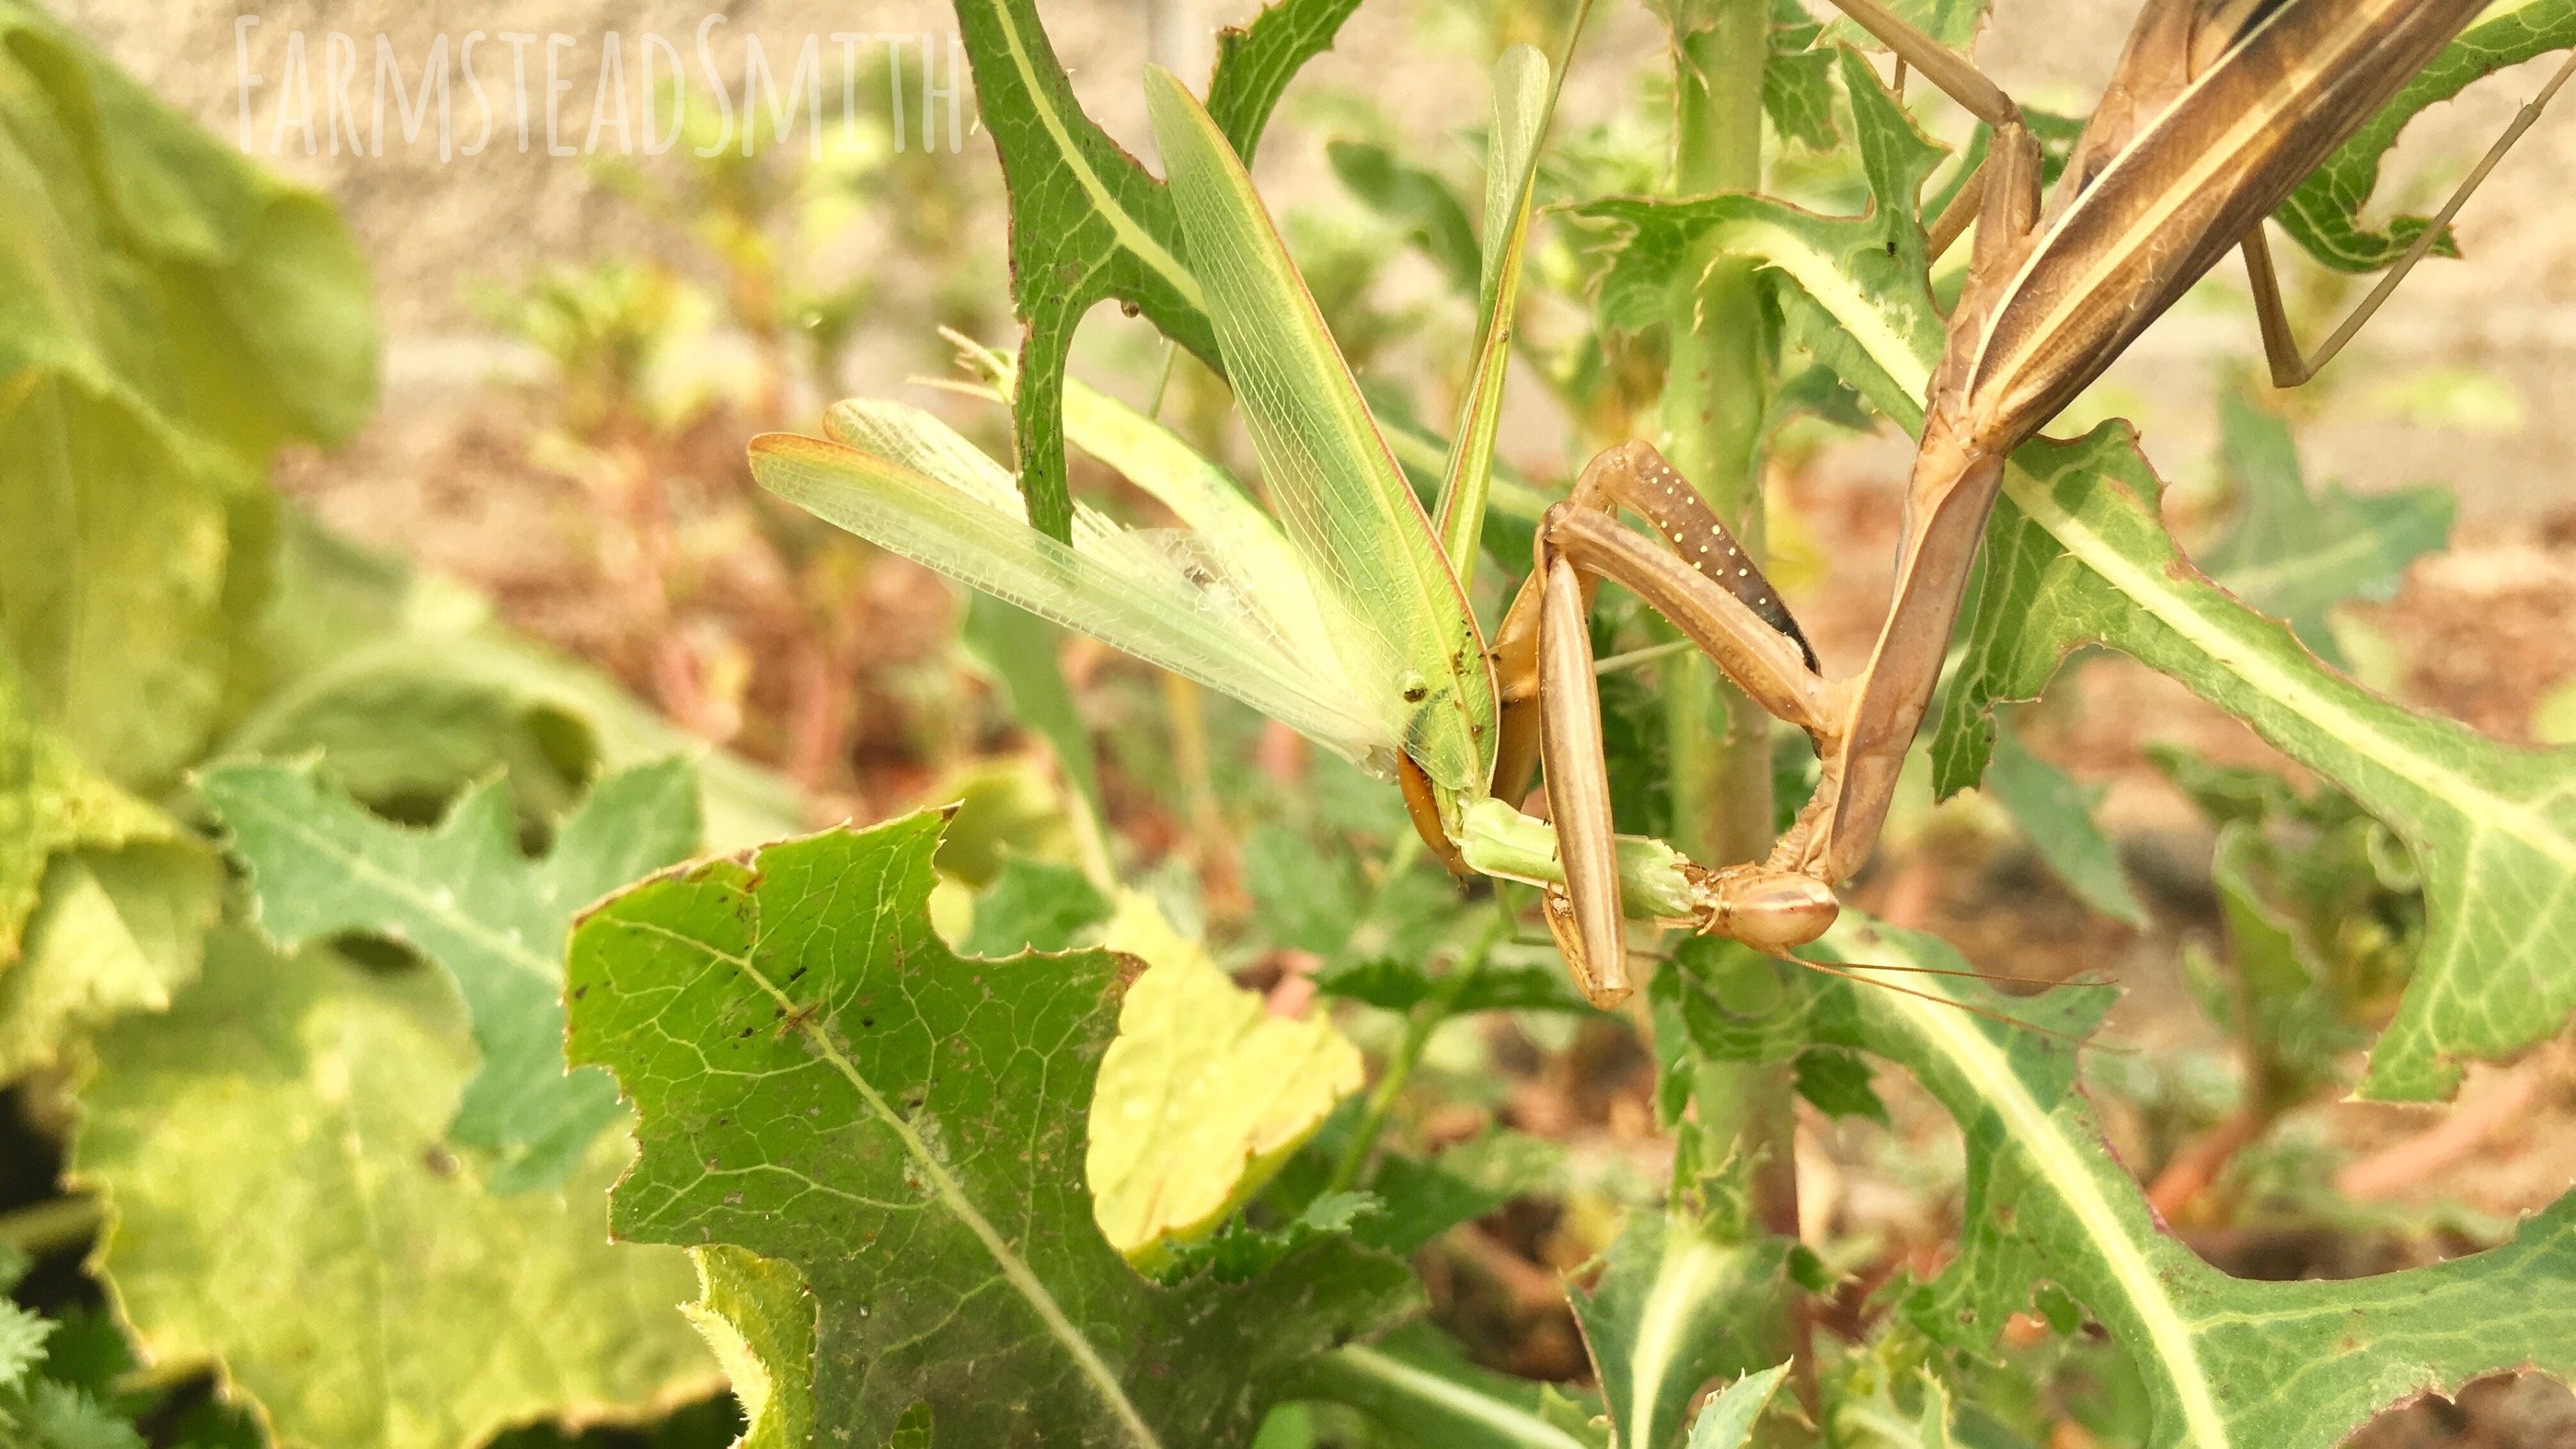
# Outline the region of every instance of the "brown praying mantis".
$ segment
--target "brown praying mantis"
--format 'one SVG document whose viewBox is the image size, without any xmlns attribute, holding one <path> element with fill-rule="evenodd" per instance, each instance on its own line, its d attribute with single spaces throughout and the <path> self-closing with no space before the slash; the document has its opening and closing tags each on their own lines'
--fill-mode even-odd
<svg viewBox="0 0 2576 1449">
<path fill-rule="evenodd" d="M 1777 954 L 1814 940 L 1838 915 L 1834 889 L 1867 861 L 1886 818 L 1901 763 L 1928 707 L 2009 453 L 2039 430 L 2231 247 L 2244 247 L 2275 381 L 2287 387 L 2312 376 L 2422 256 L 2568 71 L 2528 106 L 2368 299 L 2312 359 L 2292 341 L 2260 226 L 2292 189 L 2477 15 L 2485 0 L 2149 0 L 2052 196 L 2042 203 L 2039 145 L 2002 89 L 1874 0 L 1832 1 L 1992 131 L 1990 158 L 1932 230 L 1934 256 L 1974 218 L 1973 254 L 1932 382 L 1908 487 L 1893 599 L 1867 664 L 1856 676 L 1829 679 L 1766 579 L 1697 495 L 1649 446 L 1633 442 L 1602 453 L 1540 524 L 1536 562 L 1496 639 L 1493 656 L 1504 724 L 1497 787 L 1526 782 L 1534 730 L 1565 879 L 1547 889 L 1547 917 L 1580 987 L 1599 1004 L 1630 992 L 1593 654 L 1584 619 L 1597 580 L 1618 582 L 1676 625 L 1757 703 L 1810 735 L 1823 765 L 1817 791 L 1766 861 L 1706 873 L 1698 928 Z M 1614 520 L 1622 507 L 1648 521 L 1666 548 Z"/>
<path fill-rule="evenodd" d="M 1642 442 L 1603 452 L 1541 521 L 1533 571 L 1487 648 L 1461 584 L 1481 506 L 1446 497 L 1439 530 L 1413 495 L 1240 162 L 1219 128 L 1176 78 L 1149 72 L 1148 100 L 1190 266 L 1263 469 L 1271 510 L 1151 420 L 1076 384 L 1064 397 L 1066 435 L 1161 502 L 1183 529 L 1131 528 L 1077 501 L 1068 540 L 1030 526 L 1013 475 L 926 411 L 855 399 L 828 411 L 824 439 L 769 434 L 752 442 L 752 469 L 765 487 L 882 546 L 1228 694 L 1400 785 L 1418 834 L 1451 867 L 1542 884 L 1546 919 L 1583 994 L 1606 1007 L 1631 994 L 1622 907 L 1779 954 L 1816 939 L 1839 914 L 1834 892 L 1872 853 L 1906 751 L 1927 709 L 2006 460 L 2230 247 L 2245 246 L 2276 378 L 2295 382 L 2324 361 L 2418 260 L 2567 72 L 2526 109 L 2358 312 L 2310 360 L 2292 345 L 2258 227 L 2290 190 L 2466 25 L 2486 0 L 2149 0 L 2054 195 L 2042 203 L 2039 147 L 2004 92 L 1872 0 L 1834 2 L 1992 129 L 1989 161 L 1931 229 L 1933 256 L 1974 226 L 1967 284 L 1949 318 L 1908 490 L 1894 599 L 1869 661 L 1856 676 L 1829 679 L 1769 582 L 1693 489 Z M 1816 794 L 1766 860 L 1707 868 L 1614 833 L 1586 612 L 1600 579 L 1625 586 L 1670 620 L 1758 703 L 1811 736 L 1823 764 Z M 1487 239 L 1489 319 L 1476 385 L 1496 389 L 1535 148 L 1551 92 L 1544 60 L 1524 51 L 1498 67 L 1496 136 L 1513 139 L 1519 220 Z M 1552 829 L 1511 809 L 1542 764 Z M 1489 442 L 1499 391 L 1485 391 L 1481 444 L 1462 438 L 1451 471 Z M 1009 360 L 970 346 L 970 360 L 1006 392 Z M 1652 525 L 1654 538 L 1617 522 L 1622 509 Z"/>
</svg>

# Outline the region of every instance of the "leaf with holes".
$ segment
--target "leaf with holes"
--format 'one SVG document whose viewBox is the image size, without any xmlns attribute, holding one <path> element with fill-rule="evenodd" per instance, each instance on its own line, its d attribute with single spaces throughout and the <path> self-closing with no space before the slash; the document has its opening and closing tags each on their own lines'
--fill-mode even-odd
<svg viewBox="0 0 2576 1449">
<path fill-rule="evenodd" d="M 1936 937 L 1886 928 L 1849 913 L 1811 954 L 1871 978 L 1870 966 L 1893 968 L 1884 978 L 1849 980 L 1782 968 L 1793 1010 L 1817 1040 L 1863 1049 L 1906 1068 L 1960 1124 L 1969 1154 L 1964 1236 L 1955 1259 L 1935 1278 L 1902 1294 L 1900 1309 L 1935 1340 L 1976 1353 L 1990 1350 L 2012 1314 L 2030 1310 L 2043 1283 L 2071 1294 L 2125 1352 L 2150 1398 L 2156 1449 L 2328 1449 L 2385 1406 L 2495 1371 L 2530 1368 L 2563 1377 L 2576 1367 L 2576 1196 L 2525 1222 L 2508 1244 L 2446 1263 L 2349 1281 L 2271 1282 L 2236 1279 L 2210 1266 L 2163 1228 L 2076 1089 L 2075 1043 L 2114 998 L 2109 987 L 2062 987 L 2039 998 L 2011 997 L 1960 975 L 1968 964 Z M 1706 989 L 1684 983 L 1699 1003 L 1692 1037 L 1713 1055 L 1738 1054 Z"/>
<path fill-rule="evenodd" d="M 498 1155 L 490 1178 L 496 1191 L 552 1187 L 585 1158 L 593 1139 L 621 1115 L 613 1084 L 603 1072 L 565 1072 L 562 1044 L 562 947 L 574 913 L 611 890 L 691 854 L 700 834 L 696 781 L 688 766 L 675 762 L 636 768 L 599 782 L 582 808 L 563 822 L 552 852 L 535 862 L 521 855 L 507 794 L 497 782 L 469 792 L 434 833 L 410 830 L 378 819 L 320 779 L 314 767 L 238 766 L 209 771 L 202 782 L 253 877 L 265 932 L 287 946 L 346 932 L 371 932 L 411 943 L 453 977 L 467 1004 L 483 1060 L 449 1130 L 453 1141 Z"/>
<path fill-rule="evenodd" d="M 625 1239 L 737 1247 L 793 1266 L 814 1296 L 817 1328 L 809 1362 L 769 1361 L 773 1382 L 810 1382 L 815 1420 L 878 1444 L 919 1404 L 933 1445 L 984 1446 L 1046 1436 L 1069 1445 L 1243 1444 L 1292 1366 L 1409 1308 L 1414 1293 L 1403 1265 L 1323 1235 L 1246 1282 L 1206 1275 L 1166 1289 L 1141 1280 L 1098 1233 L 1083 1180 L 1083 1118 L 1120 1009 L 1121 959 L 1103 950 L 987 961 L 957 958 L 933 935 L 926 915 L 939 820 L 920 815 L 862 832 L 833 832 L 671 874 L 621 894 L 582 921 L 571 943 L 571 1056 L 611 1068 L 638 1110 L 642 1157 L 612 1199 L 612 1228 Z"/>
</svg>

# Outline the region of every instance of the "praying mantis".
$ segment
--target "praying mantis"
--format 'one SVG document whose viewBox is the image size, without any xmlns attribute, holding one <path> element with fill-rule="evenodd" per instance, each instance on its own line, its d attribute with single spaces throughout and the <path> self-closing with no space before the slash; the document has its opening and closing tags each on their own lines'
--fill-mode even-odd
<svg viewBox="0 0 2576 1449">
<path fill-rule="evenodd" d="M 2149 0 L 2054 196 L 2042 203 L 2038 145 L 2001 89 L 1873 0 L 1833 2 L 1993 130 L 1984 172 L 1933 226 L 1934 254 L 1974 226 L 1967 282 L 1949 322 L 1908 487 L 1895 594 L 1873 651 L 1859 674 L 1831 680 L 1760 570 L 1689 484 L 1640 441 L 1608 449 L 1541 520 L 1535 564 L 1488 646 L 1467 603 L 1459 559 L 1409 489 L 1240 163 L 1200 104 L 1168 73 L 1148 72 L 1148 104 L 1189 253 L 1273 506 L 1271 512 L 1149 420 L 1078 386 L 1067 396 L 1067 435 L 1164 502 L 1187 530 L 1131 530 L 1078 506 L 1069 544 L 1029 527 L 1008 472 L 918 408 L 858 400 L 831 409 L 824 439 L 768 434 L 752 443 L 753 472 L 767 488 L 872 541 L 1236 697 L 1399 784 L 1417 832 L 1451 868 L 1532 882 L 1577 987 L 1604 1008 L 1632 994 L 1624 922 L 1630 910 L 1782 954 L 1823 934 L 1840 911 L 1835 893 L 1875 848 L 1901 763 L 1929 703 L 2006 460 L 2231 247 L 2245 246 L 2276 378 L 2312 373 L 2425 251 L 2533 113 L 2529 107 L 2356 316 L 2312 360 L 2296 353 L 2258 228 L 2298 182 L 2472 19 L 2485 0 Z M 1674 623 L 1762 707 L 1811 736 L 1823 765 L 1817 792 L 1766 860 L 1709 868 L 1614 832 L 1586 614 L 1600 579 L 1625 586 Z M 1495 159 L 1520 177 L 1516 217 L 1488 239 L 1487 306 L 1506 318 L 1529 197 L 1527 153 Z M 1513 811 L 1534 766 L 1543 774 L 1550 826 Z M 1008 359 L 980 353 L 987 374 L 1004 381 Z M 1616 521 L 1622 509 L 1652 525 L 1652 538 Z"/>
</svg>

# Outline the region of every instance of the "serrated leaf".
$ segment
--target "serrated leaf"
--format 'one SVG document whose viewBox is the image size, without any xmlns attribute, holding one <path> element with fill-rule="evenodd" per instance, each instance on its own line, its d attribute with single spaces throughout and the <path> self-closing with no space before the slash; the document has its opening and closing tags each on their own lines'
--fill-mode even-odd
<svg viewBox="0 0 2576 1449">
<path fill-rule="evenodd" d="M 2080 442 L 2034 441 L 2016 452 L 1984 541 L 1981 579 L 1960 626 L 1966 649 L 1943 694 L 1933 752 L 1937 788 L 1945 794 L 1976 783 L 1987 761 L 1994 704 L 2036 697 L 2072 648 L 2099 642 L 2132 655 L 2245 721 L 2279 749 L 2353 794 L 2403 838 L 2423 870 L 2430 920 L 2415 979 L 2375 1051 L 2361 1094 L 2382 1099 L 2434 1099 L 2450 1092 L 2465 1060 L 2497 1056 L 2555 1031 L 2576 1005 L 2576 975 L 2553 968 L 2576 928 L 2576 754 L 2513 751 L 2451 723 L 2410 713 L 2325 670 L 2286 631 L 2208 583 L 2175 548 L 2154 508 L 2159 489 L 2125 426 L 2108 423 Z M 1888 217 L 1899 254 L 1913 238 L 1911 266 L 1884 270 L 1850 247 L 1868 219 L 1797 223 L 1784 207 L 1756 214 L 1736 197 L 1683 205 L 1708 208 L 1698 227 L 1726 227 L 1732 244 L 1778 269 L 1833 327 L 1837 341 L 1817 354 L 1890 415 L 1916 427 L 1942 333 L 1925 287 L 1910 204 L 1921 174 L 1914 164 L 1872 165 L 1873 216 Z M 1845 65 L 1864 156 L 1920 157 L 1923 144 L 1873 80 Z M 1638 242 L 1655 235 L 1659 253 L 1696 235 L 1671 211 L 1633 213 Z"/>
<path fill-rule="evenodd" d="M 627 1239 L 734 1245 L 795 1267 L 819 1305 L 811 1364 L 771 1362 L 772 1376 L 810 1375 L 817 1424 L 881 1443 L 915 1404 L 928 1404 L 930 1444 L 981 1447 L 1039 1435 L 1068 1444 L 1238 1444 L 1247 1441 L 1287 1367 L 1409 1305 L 1411 1284 L 1401 1266 L 1334 1241 L 1311 1245 L 1246 1284 L 1201 1278 L 1170 1289 L 1142 1282 L 1093 1227 L 1081 1175 L 1083 1113 L 1114 1029 L 1121 967 L 1109 952 L 962 961 L 938 944 L 926 917 L 939 822 L 921 815 L 862 832 L 838 832 L 767 847 L 745 862 L 715 861 L 635 887 L 586 917 L 572 943 L 571 1057 L 611 1067 L 638 1108 L 643 1155 L 612 1199 L 612 1227 Z"/>
<path fill-rule="evenodd" d="M 1675 201 L 1616 198 L 1576 207 L 1578 215 L 1615 224 L 1612 260 L 1601 281 L 1601 313 L 1610 326 L 1642 331 L 1660 322 L 1673 280 L 1695 251 L 1714 238 L 1728 250 L 1757 257 L 1788 283 L 1781 295 L 1790 312 L 1790 341 L 1831 367 L 1881 412 L 1907 422 L 1919 415 L 1926 342 L 1936 353 L 1943 323 L 1925 286 L 1924 236 L 1914 214 L 1915 197 L 1944 153 L 1919 133 L 1857 54 L 1842 49 L 1837 61 L 1851 103 L 1860 160 L 1874 202 L 1858 217 L 1823 216 L 1765 198 L 1736 194 Z"/>
<path fill-rule="evenodd" d="M 2370 272 L 2394 264 L 2420 234 L 2430 218 L 2399 215 L 2384 230 L 2365 227 L 2358 218 L 2377 187 L 2384 158 L 2412 119 L 2426 108 L 2451 99 L 2474 82 L 2496 71 L 2576 43 L 2576 4 L 2566 0 L 2528 0 L 2471 26 L 2422 70 L 2294 191 L 2275 214 L 2287 232 L 2321 264 L 2348 273 Z M 2435 243 L 2433 255 L 2458 256 L 2457 244 L 2447 236 Z"/>
<path fill-rule="evenodd" d="M 747 1425 L 731 1449 L 798 1449 L 815 1441 L 815 1423 L 810 1374 L 773 1373 L 771 1365 L 810 1365 L 814 1349 L 816 1304 L 793 1266 L 761 1258 L 738 1248 L 717 1246 L 689 1250 L 699 1274 L 700 1297 L 681 1309 L 709 1345 L 724 1370 Z"/>
<path fill-rule="evenodd" d="M 2450 489 L 2425 484 L 2381 494 L 2356 495 L 2333 481 L 2311 497 L 2287 421 L 2253 407 L 2240 392 L 2230 390 L 2221 396 L 2221 448 L 2225 472 L 2239 493 L 2238 513 L 2230 532 L 2197 560 L 2211 579 L 2262 612 L 2284 620 L 2308 649 L 2330 664 L 2344 665 L 2327 615 L 2334 605 L 2351 600 L 2384 601 L 2394 595 L 2411 560 L 2446 547 L 2456 503 Z"/>
<path fill-rule="evenodd" d="M 1741 1377 L 1707 1402 L 1694 1423 L 1685 1449 L 1740 1449 L 1751 1440 L 1754 1423 L 1771 1401 L 1790 1368 L 1786 1363 Z"/>
<path fill-rule="evenodd" d="M 598 782 L 581 809 L 563 822 L 552 851 L 534 862 L 519 853 L 515 821 L 501 787 L 491 783 L 468 794 L 433 833 L 382 822 L 322 780 L 313 766 L 230 766 L 207 772 L 201 786 L 232 834 L 232 850 L 249 868 L 266 934 L 289 947 L 346 932 L 371 932 L 410 943 L 450 975 L 467 1005 L 483 1064 L 466 1090 L 448 1134 L 457 1143 L 496 1154 L 489 1181 L 496 1192 L 554 1188 L 587 1157 L 594 1138 L 621 1115 L 612 1081 L 601 1072 L 566 1072 L 562 1044 L 563 945 L 575 913 L 607 892 L 693 853 L 700 837 L 696 782 L 688 766 L 675 762 L 632 769 Z"/>
<path fill-rule="evenodd" d="M 2228 1277 L 2163 1230 L 2135 1181 L 2110 1151 L 2076 1082 L 2073 1037 L 2090 1029 L 2114 995 L 2109 988 L 2061 987 L 2041 997 L 2013 997 L 1953 975 L 1968 965 L 1943 941 L 1845 915 L 1817 952 L 1866 976 L 1872 964 L 1908 972 L 1887 978 L 1906 992 L 1808 972 L 1783 976 L 1798 1000 L 1790 1011 L 1817 1040 L 1862 1048 L 1904 1067 L 1960 1122 L 1969 1149 L 1965 1233 L 1953 1263 L 1901 1300 L 1904 1313 L 1935 1340 L 1981 1353 L 2044 1281 L 2082 1302 L 2131 1360 L 2153 1407 L 2152 1447 L 2326 1449 L 2383 1407 L 2499 1369 L 2569 1372 L 2576 1295 L 2576 1195 L 2527 1220 L 2510 1244 L 2446 1263 L 2342 1282 L 2265 1282 Z M 1703 1050 L 1725 1051 L 1724 1035 L 1693 1030 Z"/>
<path fill-rule="evenodd" d="M 1682 1437 L 1689 1407 L 1707 1380 L 1775 1357 L 1780 1345 L 1750 1341 L 1746 1331 L 1774 1321 L 1771 1301 L 1781 1290 L 1782 1244 L 1741 1240 L 1681 1201 L 1669 1207 L 1632 1211 L 1594 1286 L 1568 1292 L 1622 1445 L 1667 1449 Z"/>
<path fill-rule="evenodd" d="M 1011 257 L 1014 305 L 1024 327 L 1013 413 L 1019 477 L 1032 526 L 1060 542 L 1071 541 L 1072 506 L 1066 483 L 1061 412 L 1063 374 L 1075 325 L 1096 303 L 1113 298 L 1144 314 L 1166 335 L 1214 367 L 1222 366 L 1197 280 L 1180 258 L 1180 234 L 1168 191 L 1082 112 L 1031 0 L 953 0 L 961 35 L 972 67 L 979 111 L 1001 157 L 1011 202 Z M 1357 0 L 1279 0 L 1239 36 L 1220 37 L 1220 67 L 1210 91 L 1230 144 L 1248 156 L 1287 81 L 1306 59 L 1326 48 Z"/>
<path fill-rule="evenodd" d="M 713 1367 L 671 1305 L 689 1294 L 689 1265 L 673 1250 L 611 1246 L 603 1236 L 599 1198 L 629 1155 L 623 1142 L 601 1141 L 562 1193 L 489 1194 L 473 1164 L 438 1147 L 475 1059 L 454 992 L 434 970 L 362 968 L 321 947 L 280 957 L 243 928 L 223 927 L 212 938 L 203 976 L 162 1016 L 132 1017 L 101 1034 L 71 1160 L 73 1181 L 104 1192 L 115 1210 L 97 1259 L 119 1312 L 153 1363 L 221 1361 L 232 1390 L 254 1403 L 280 1442 L 368 1449 L 468 1449 L 504 1426 L 549 1415 L 629 1419 L 711 1384 Z"/>
<path fill-rule="evenodd" d="M 2013 733 L 1999 727 L 1981 784 L 2025 832 L 2042 864 L 2095 910 L 2132 926 L 2143 926 L 2147 918 L 2120 865 L 2116 849 L 2095 822 L 2092 815 L 2107 787 L 2084 787 L 2022 745 Z"/>
<path fill-rule="evenodd" d="M 1557 1385 L 1532 1383 L 1478 1367 L 1445 1335 L 1426 1326 L 1405 1329 L 1377 1345 L 1346 1347 L 1317 1359 L 1297 1376 L 1300 1395 L 1351 1405 L 1411 1443 L 1450 1449 L 1607 1449 L 1608 1437 L 1597 1424 L 1598 1404 L 1569 1396 Z"/>
<path fill-rule="evenodd" d="M 1308 61 L 1332 47 L 1341 26 L 1357 8 L 1360 0 L 1275 0 L 1261 9 L 1248 26 L 1224 28 L 1217 33 L 1217 56 L 1208 91 L 1207 109 L 1235 153 L 1249 164 L 1274 108 L 1294 74 Z"/>
<path fill-rule="evenodd" d="M 1302 1020 L 1271 1016 L 1261 995 L 1236 987 L 1199 944 L 1176 934 L 1147 896 L 1126 891 L 1102 945 L 1147 963 L 1121 1002 L 1118 1033 L 1102 1060 L 1088 1115 L 1090 1138 L 1084 1165 L 1096 1222 L 1112 1246 L 1142 1271 L 1151 1273 L 1234 1214 L 1365 1078 L 1359 1051 L 1320 1014 Z"/>
</svg>

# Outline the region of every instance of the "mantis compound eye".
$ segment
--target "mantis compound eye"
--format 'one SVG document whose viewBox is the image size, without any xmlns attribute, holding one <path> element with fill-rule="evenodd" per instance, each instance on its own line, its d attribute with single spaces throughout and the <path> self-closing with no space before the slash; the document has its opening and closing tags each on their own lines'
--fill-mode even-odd
<svg viewBox="0 0 2576 1449">
<path fill-rule="evenodd" d="M 1731 938 L 1763 952 L 1781 953 L 1817 939 L 1836 921 L 1840 906 L 1828 885 L 1810 876 L 1755 867 L 1719 872 L 1711 881 L 1713 900 L 1703 930 Z"/>
</svg>

